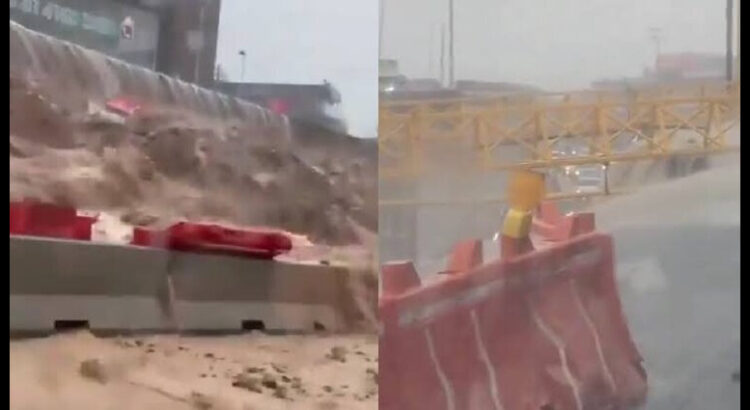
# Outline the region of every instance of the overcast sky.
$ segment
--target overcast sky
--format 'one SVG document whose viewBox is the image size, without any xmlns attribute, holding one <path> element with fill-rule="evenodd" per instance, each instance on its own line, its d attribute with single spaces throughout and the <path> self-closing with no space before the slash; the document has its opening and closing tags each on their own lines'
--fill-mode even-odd
<svg viewBox="0 0 750 410">
<path fill-rule="evenodd" d="M 247 52 L 244 80 L 249 82 L 306 83 L 321 84 L 325 78 L 342 93 L 342 110 L 352 134 L 361 137 L 375 137 L 377 129 L 377 92 L 378 14 L 378 0 L 222 0 L 222 5 L 217 52 L 217 63 L 223 67 L 232 81 L 240 81 L 241 61 L 237 51 L 243 49 Z"/>
<path fill-rule="evenodd" d="M 655 55 L 655 45 L 649 34 L 649 27 L 660 27 L 662 31 L 662 51 L 667 52 L 695 51 L 724 53 L 725 43 L 725 0 L 454 0 L 456 78 L 536 84 L 551 90 L 561 90 L 584 87 L 603 77 L 640 76 L 647 65 L 652 67 Z M 382 0 L 384 4 L 383 55 L 399 61 L 402 72 L 408 76 L 437 78 L 439 74 L 440 25 L 447 22 L 448 0 Z"/>
<path fill-rule="evenodd" d="M 645 67 L 654 65 L 655 45 L 648 32 L 651 27 L 661 28 L 663 52 L 697 51 L 723 53 L 725 41 L 725 0 L 455 0 L 456 78 L 536 84 L 551 91 L 582 88 L 599 79 L 641 75 Z M 377 124 L 377 68 L 379 7 L 377 0 L 222 0 L 222 8 L 217 59 L 232 80 L 239 81 L 241 65 L 238 50 L 247 51 L 245 81 L 293 83 L 321 83 L 325 78 L 340 90 L 343 100 L 342 110 L 353 134 L 362 137 L 375 137 Z M 404 74 L 413 77 L 439 77 L 440 27 L 447 22 L 447 0 L 382 0 L 384 4 L 382 56 L 397 59 Z"/>
</svg>

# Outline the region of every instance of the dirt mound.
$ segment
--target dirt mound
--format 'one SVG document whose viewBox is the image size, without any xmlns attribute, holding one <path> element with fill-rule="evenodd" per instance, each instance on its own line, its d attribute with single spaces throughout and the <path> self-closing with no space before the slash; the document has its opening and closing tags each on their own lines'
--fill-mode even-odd
<svg viewBox="0 0 750 410">
<path fill-rule="evenodd" d="M 218 221 L 237 225 L 274 227 L 308 236 L 313 242 L 332 245 L 361 243 L 357 228 L 375 231 L 377 224 L 377 181 L 375 153 L 347 156 L 351 149 L 333 150 L 326 156 L 325 149 L 334 139 L 301 143 L 306 135 L 279 135 L 278 129 L 238 122 L 220 122 L 164 107 L 149 106 L 133 117 L 123 120 L 90 103 L 87 111 L 64 108 L 59 96 L 46 93 L 24 80 L 10 77 L 10 200 L 29 198 L 123 215 L 140 215 L 128 221 L 140 225 L 169 223 L 175 220 Z"/>
</svg>

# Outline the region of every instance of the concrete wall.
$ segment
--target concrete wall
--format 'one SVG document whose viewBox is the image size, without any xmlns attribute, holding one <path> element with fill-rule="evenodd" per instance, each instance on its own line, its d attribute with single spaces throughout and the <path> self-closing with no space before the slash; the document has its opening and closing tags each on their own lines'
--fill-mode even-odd
<svg viewBox="0 0 750 410">
<path fill-rule="evenodd" d="M 48 332 L 54 329 L 56 321 L 86 321 L 91 329 L 102 331 L 239 331 L 248 326 L 267 330 L 306 331 L 323 328 L 330 330 L 344 329 L 353 317 L 352 301 L 347 299 L 348 271 L 342 268 L 292 264 L 234 257 L 172 252 L 147 248 L 27 237 L 10 236 L 10 332 Z"/>
</svg>

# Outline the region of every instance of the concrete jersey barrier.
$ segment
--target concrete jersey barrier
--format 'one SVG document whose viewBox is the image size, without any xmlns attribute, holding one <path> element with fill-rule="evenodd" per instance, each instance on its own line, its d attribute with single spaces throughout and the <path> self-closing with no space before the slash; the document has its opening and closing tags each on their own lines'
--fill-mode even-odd
<svg viewBox="0 0 750 410">
<path fill-rule="evenodd" d="M 104 244 L 91 241 L 91 224 L 94 218 L 85 217 L 86 225 L 78 223 L 77 209 L 47 204 L 27 203 L 11 204 L 10 223 L 10 332 L 51 332 L 63 323 L 77 323 L 99 331 L 235 331 L 259 329 L 277 331 L 342 330 L 353 324 L 356 314 L 347 288 L 350 272 L 342 267 L 277 262 L 264 253 L 260 259 L 246 252 L 226 254 L 227 240 L 235 248 L 251 239 L 248 246 L 273 245 L 291 245 L 283 235 L 250 231 L 237 231 L 209 225 L 218 236 L 200 236 L 200 246 L 175 247 L 152 240 L 129 245 Z"/>
</svg>

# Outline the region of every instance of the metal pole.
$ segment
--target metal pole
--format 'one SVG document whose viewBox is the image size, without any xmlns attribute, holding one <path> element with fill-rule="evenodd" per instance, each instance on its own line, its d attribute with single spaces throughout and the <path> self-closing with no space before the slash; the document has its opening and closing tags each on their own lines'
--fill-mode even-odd
<svg viewBox="0 0 750 410">
<path fill-rule="evenodd" d="M 734 33 L 733 26 L 734 21 L 733 14 L 733 0 L 726 0 L 726 78 L 729 83 L 733 80 L 733 68 L 734 64 L 733 57 L 733 37 Z"/>
<path fill-rule="evenodd" d="M 741 24 L 740 20 L 741 18 L 740 7 L 740 3 L 741 2 L 737 1 L 736 20 L 736 32 L 737 30 L 736 37 L 737 41 L 736 50 L 736 58 L 735 77 L 737 81 L 740 81 L 740 73 L 741 75 L 740 66 L 740 38 L 741 40 L 740 32 L 740 28 Z"/>
<path fill-rule="evenodd" d="M 649 29 L 652 40 L 654 41 L 656 54 L 655 59 L 656 62 L 655 67 L 658 66 L 658 61 L 661 54 L 661 29 L 657 27 L 652 27 Z"/>
<path fill-rule="evenodd" d="M 384 18 L 385 0 L 380 0 L 379 5 L 380 3 L 380 8 L 379 12 L 380 16 L 379 21 L 379 58 L 382 58 L 383 36 Z"/>
<path fill-rule="evenodd" d="M 429 76 L 431 79 L 434 74 L 434 27 L 431 23 L 430 28 L 429 37 L 428 60 L 428 68 Z"/>
<path fill-rule="evenodd" d="M 452 89 L 455 84 L 455 78 L 454 39 L 454 0 L 449 0 L 449 84 Z"/>
<path fill-rule="evenodd" d="M 244 50 L 240 50 L 239 53 L 239 54 L 241 58 L 241 82 L 244 82 L 245 68 L 245 60 L 246 54 Z"/>
<path fill-rule="evenodd" d="M 440 40 L 441 38 L 440 49 L 440 80 L 441 86 L 445 86 L 445 24 L 441 24 L 441 35 Z"/>
</svg>

